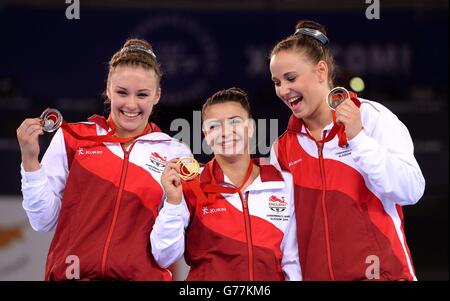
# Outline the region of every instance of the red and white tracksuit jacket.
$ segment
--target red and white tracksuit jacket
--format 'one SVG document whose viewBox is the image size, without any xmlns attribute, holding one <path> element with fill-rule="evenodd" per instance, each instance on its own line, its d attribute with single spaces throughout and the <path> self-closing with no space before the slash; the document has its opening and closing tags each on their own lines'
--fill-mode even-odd
<svg viewBox="0 0 450 301">
<path fill-rule="evenodd" d="M 302 280 L 298 256 L 293 200 L 292 179 L 288 172 L 281 173 L 274 166 L 254 160 L 254 163 L 260 165 L 260 174 L 242 193 L 218 193 L 214 202 L 206 205 L 198 200 L 192 190 L 183 185 L 184 196 L 181 205 L 175 205 L 165 202 L 157 218 L 151 234 L 152 251 L 155 259 L 163 268 L 173 263 L 184 254 L 186 261 L 190 268 L 187 280 L 228 280 L 232 281 L 257 280 Z M 222 186 L 235 187 L 223 173 L 218 164 L 213 160 L 206 165 L 200 176 L 201 187 L 211 183 L 212 177 Z"/>
<path fill-rule="evenodd" d="M 324 143 L 333 124 L 326 126 L 322 132 L 324 139 L 316 142 L 300 120 L 291 115 L 287 131 L 273 144 L 270 161 L 282 170 L 289 171 L 293 174 L 299 253 L 304 280 L 363 280 L 370 279 L 393 280 L 416 280 L 413 264 L 405 237 L 402 206 L 416 203 L 423 195 L 425 184 L 423 176 L 413 153 L 413 145 L 409 132 L 402 122 L 391 112 L 379 103 L 365 100 L 360 107 L 363 130 L 343 148 L 338 146 L 338 136 Z"/>
<path fill-rule="evenodd" d="M 153 125 L 153 131 L 138 138 L 125 150 L 119 143 L 101 143 L 75 139 L 62 128 L 57 131 L 43 157 L 40 170 L 26 173 L 21 167 L 23 203 L 33 230 L 47 232 L 56 229 L 48 254 L 45 276 L 45 280 L 66 280 L 66 269 L 74 262 L 69 255 L 76 255 L 79 259 L 80 279 L 157 280 L 171 280 L 170 272 L 159 267 L 154 260 L 150 248 L 149 235 L 163 197 L 163 191 L 160 185 L 160 176 L 164 168 L 158 159 L 191 156 L 191 152 L 186 146 L 163 133 Z M 106 120 L 97 115 L 91 122 L 69 124 L 70 128 L 78 134 L 84 136 L 106 135 L 109 129 Z"/>
</svg>

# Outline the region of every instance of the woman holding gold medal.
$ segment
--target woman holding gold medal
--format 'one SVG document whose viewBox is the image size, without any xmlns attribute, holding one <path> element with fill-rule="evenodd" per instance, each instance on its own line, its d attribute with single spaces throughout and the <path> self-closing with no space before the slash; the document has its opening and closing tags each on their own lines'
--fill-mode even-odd
<svg viewBox="0 0 450 301">
<path fill-rule="evenodd" d="M 207 142 L 214 152 L 214 158 L 204 166 L 199 176 L 194 178 L 193 172 L 199 167 L 195 162 L 187 162 L 180 167 L 176 159 L 168 163 L 160 179 L 167 198 L 157 218 L 151 234 L 152 251 L 155 259 L 161 267 L 167 267 L 184 255 L 186 262 L 191 267 L 186 280 L 242 280 L 302 280 L 298 258 L 291 178 L 289 173 L 279 171 L 267 162 L 250 159 L 249 140 L 255 130 L 251 120 L 251 112 L 246 93 L 238 88 L 231 88 L 214 93 L 202 107 L 203 131 Z"/>
<path fill-rule="evenodd" d="M 21 174 L 22 178 L 23 206 L 34 230 L 44 232 L 56 229 L 48 254 L 45 276 L 45 280 L 171 280 L 170 272 L 159 267 L 151 254 L 149 236 L 163 196 L 160 178 L 166 159 L 188 157 L 193 156 L 186 146 L 161 132 L 156 125 L 148 121 L 154 106 L 158 103 L 161 94 L 160 81 L 162 74 L 159 64 L 151 46 L 144 40 L 130 39 L 110 60 L 106 92 L 110 113 L 109 118 L 95 115 L 86 122 L 67 124 L 55 110 L 47 110 L 41 118 L 26 119 L 17 130 L 17 134 L 22 154 Z M 38 162 L 39 150 L 38 137 L 45 131 L 55 130 L 60 125 L 42 159 Z"/>
<path fill-rule="evenodd" d="M 304 280 L 415 280 L 416 276 L 404 232 L 402 206 L 414 204 L 423 196 L 425 184 L 423 176 L 413 153 L 413 143 L 407 128 L 392 112 L 379 103 L 362 99 L 342 88 L 332 89 L 335 67 L 325 30 L 320 24 L 310 21 L 299 21 L 294 34 L 276 44 L 270 55 L 270 69 L 277 96 L 287 105 L 292 112 L 287 131 L 274 143 L 270 161 L 281 169 L 292 173 L 294 182 L 296 215 L 299 251 Z"/>
</svg>

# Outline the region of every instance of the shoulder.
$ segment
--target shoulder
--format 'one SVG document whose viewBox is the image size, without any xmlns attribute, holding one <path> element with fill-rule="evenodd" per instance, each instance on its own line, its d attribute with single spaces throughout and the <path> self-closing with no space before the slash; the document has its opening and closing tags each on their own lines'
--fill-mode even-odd
<svg viewBox="0 0 450 301">
<path fill-rule="evenodd" d="M 377 116 L 386 114 L 395 116 L 396 115 L 385 106 L 379 102 L 366 99 L 362 98 L 357 98 L 361 101 L 361 105 L 360 109 L 362 114 L 373 116 Z"/>
<path fill-rule="evenodd" d="M 281 171 L 281 174 L 285 183 L 290 184 L 292 184 L 293 178 L 291 173 L 287 171 Z"/>
<path fill-rule="evenodd" d="M 385 106 L 379 102 L 374 101 L 361 98 L 359 98 L 361 105 L 360 109 L 362 121 L 364 126 L 368 126 L 377 124 L 384 123 L 392 121 L 397 122 L 398 118 L 394 113 Z"/>
<path fill-rule="evenodd" d="M 184 143 L 179 140 L 169 136 L 168 134 L 161 132 L 156 132 L 145 135 L 141 138 L 151 141 L 157 144 L 165 150 L 169 157 L 191 157 L 192 153 L 189 147 Z"/>
<path fill-rule="evenodd" d="M 82 122 L 75 122 L 67 123 L 68 127 L 69 127 L 73 130 L 85 131 L 90 130 L 96 130 L 96 128 L 97 124 L 93 122 L 89 121 L 84 121 Z"/>
</svg>

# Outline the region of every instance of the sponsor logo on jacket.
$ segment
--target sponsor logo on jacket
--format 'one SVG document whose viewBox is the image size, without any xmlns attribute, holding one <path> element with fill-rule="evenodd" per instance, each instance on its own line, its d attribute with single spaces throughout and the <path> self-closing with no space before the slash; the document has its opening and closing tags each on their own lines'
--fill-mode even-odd
<svg viewBox="0 0 450 301">
<path fill-rule="evenodd" d="M 299 163 L 302 161 L 302 158 L 299 158 L 299 159 L 292 161 L 288 163 L 289 167 L 290 167 Z"/>
<path fill-rule="evenodd" d="M 78 149 L 78 154 L 79 156 L 92 155 L 101 155 L 103 151 L 101 150 L 92 150 L 81 148 Z"/>
<path fill-rule="evenodd" d="M 209 208 L 205 206 L 202 209 L 202 211 L 203 215 L 219 213 L 228 211 L 226 210 L 228 209 L 224 207 L 220 208 Z"/>
</svg>

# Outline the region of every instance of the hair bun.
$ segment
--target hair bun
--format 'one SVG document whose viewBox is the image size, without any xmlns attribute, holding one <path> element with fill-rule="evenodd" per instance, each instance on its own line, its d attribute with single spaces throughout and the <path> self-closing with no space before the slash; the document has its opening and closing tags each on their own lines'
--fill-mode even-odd
<svg viewBox="0 0 450 301">
<path fill-rule="evenodd" d="M 295 30 L 297 30 L 301 28 L 307 28 L 319 30 L 321 32 L 325 35 L 327 34 L 327 33 L 324 26 L 316 22 L 309 20 L 299 20 L 296 25 L 295 28 Z"/>
<path fill-rule="evenodd" d="M 127 40 L 122 47 L 123 48 L 131 46 L 138 46 L 143 47 L 149 49 L 153 51 L 153 49 L 151 45 L 146 41 L 141 39 L 132 38 Z"/>
</svg>

